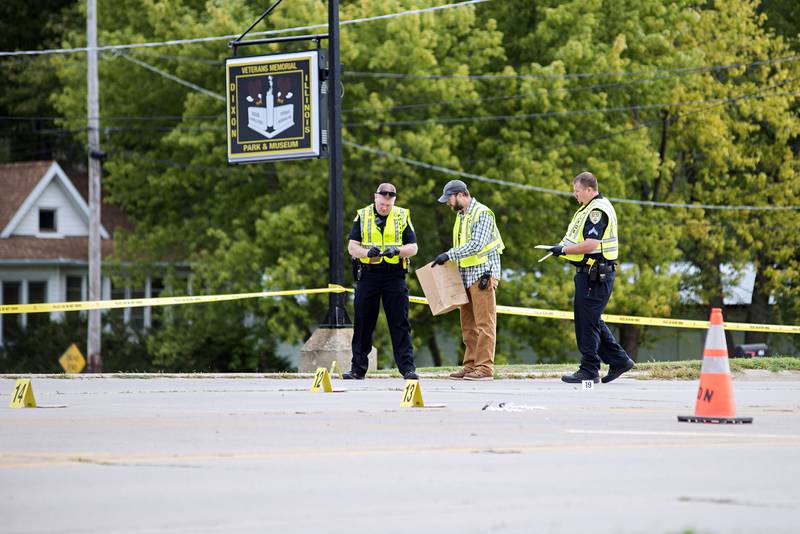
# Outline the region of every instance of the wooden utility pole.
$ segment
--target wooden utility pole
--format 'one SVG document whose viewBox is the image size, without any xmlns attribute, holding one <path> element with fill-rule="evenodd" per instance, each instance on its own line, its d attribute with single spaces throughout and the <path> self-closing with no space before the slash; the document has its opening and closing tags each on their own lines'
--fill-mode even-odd
<svg viewBox="0 0 800 534">
<path fill-rule="evenodd" d="M 88 121 L 89 217 L 89 248 L 88 252 L 89 274 L 88 284 L 89 288 L 89 300 L 94 301 L 101 300 L 101 243 L 100 230 L 101 194 L 100 190 L 101 176 L 101 164 L 104 154 L 100 149 L 99 124 L 99 97 L 97 55 L 96 0 L 87 0 L 87 76 L 88 88 L 87 105 Z M 102 372 L 101 341 L 101 310 L 89 310 L 88 315 L 88 371 L 93 372 Z"/>
</svg>

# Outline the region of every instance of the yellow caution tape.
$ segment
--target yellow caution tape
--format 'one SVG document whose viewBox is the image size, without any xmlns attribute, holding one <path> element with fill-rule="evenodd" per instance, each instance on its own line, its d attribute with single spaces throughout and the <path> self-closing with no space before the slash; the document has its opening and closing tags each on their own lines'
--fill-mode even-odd
<svg viewBox="0 0 800 534">
<path fill-rule="evenodd" d="M 645 317 L 605 314 L 601 317 L 606 323 L 619 324 L 628 324 L 682 328 L 709 329 L 709 321 Z M 497 313 L 502 314 L 568 320 L 573 320 L 573 312 L 532 308 L 526 308 L 498 305 Z M 800 326 L 768 324 L 757 324 L 725 322 L 723 328 L 733 331 L 748 331 L 781 333 L 800 334 Z M 410 297 L 411 302 L 422 304 L 427 304 L 427 299 L 419 297 Z"/>
<path fill-rule="evenodd" d="M 323 288 L 216 295 L 148 298 L 74 302 L 27 304 L 21 305 L 0 305 L 0 314 L 81 311 L 89 310 L 206 303 L 257 298 L 292 296 L 307 294 L 340 293 L 345 292 L 354 293 L 353 289 L 330 283 L 327 288 Z M 602 317 L 605 322 L 615 324 L 632 324 L 644 326 L 657 326 L 681 328 L 708 329 L 709 321 L 604 314 Z M 497 305 L 497 312 L 501 314 L 567 320 L 573 320 L 573 312 Z M 724 327 L 729 330 L 736 331 L 800 334 L 800 326 L 769 324 L 757 324 L 725 322 Z M 411 296 L 410 302 L 428 305 L 427 298 Z"/>
<path fill-rule="evenodd" d="M 0 306 L 0 314 L 6 314 L 80 311 L 100 309 L 129 308 L 135 307 L 192 304 L 259 298 L 302 295 L 303 294 L 340 293 L 345 291 L 344 287 L 330 284 L 328 288 L 261 292 L 200 296 L 185 296 L 111 300 L 72 302 L 7 305 Z"/>
</svg>

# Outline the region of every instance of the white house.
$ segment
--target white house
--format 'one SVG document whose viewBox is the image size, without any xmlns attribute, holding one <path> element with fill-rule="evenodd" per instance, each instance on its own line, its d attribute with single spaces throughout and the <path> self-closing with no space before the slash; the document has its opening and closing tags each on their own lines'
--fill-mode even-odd
<svg viewBox="0 0 800 534">
<path fill-rule="evenodd" d="M 19 304 L 86 300 L 88 296 L 88 230 L 89 226 L 88 189 L 88 176 L 84 173 L 74 173 L 70 178 L 56 161 L 39 161 L 0 165 L 0 297 L 0 304 Z M 132 229 L 132 225 L 118 206 L 104 202 L 101 211 L 101 247 L 103 260 L 113 252 L 113 232 L 120 228 Z M 109 277 L 104 275 L 102 283 L 102 299 L 115 298 L 135 298 L 155 296 L 160 292 L 160 283 L 148 281 L 138 290 L 127 287 L 113 288 Z M 46 314 L 0 315 L 0 344 L 3 339 L 3 332 L 15 326 L 24 327 L 36 320 L 47 319 Z M 149 308 L 133 308 L 124 310 L 124 318 L 134 326 L 145 327 L 150 323 Z M 50 319 L 59 319 L 60 313 L 50 313 Z"/>
</svg>

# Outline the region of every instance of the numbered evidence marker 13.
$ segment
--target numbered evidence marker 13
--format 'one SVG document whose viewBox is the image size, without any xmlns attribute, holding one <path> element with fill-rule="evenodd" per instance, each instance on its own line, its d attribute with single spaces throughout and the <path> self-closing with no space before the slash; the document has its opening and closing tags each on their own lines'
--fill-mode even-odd
<svg viewBox="0 0 800 534">
<path fill-rule="evenodd" d="M 15 388 L 12 393 L 12 398 L 9 406 L 13 408 L 32 407 L 36 407 L 36 402 L 34 396 L 30 379 L 18 379 L 15 384 Z"/>
<path fill-rule="evenodd" d="M 341 388 L 334 389 L 332 386 L 328 369 L 324 367 L 319 367 L 316 371 L 311 389 L 312 392 L 317 392 L 321 389 L 325 392 L 343 392 L 347 389 Z"/>
<path fill-rule="evenodd" d="M 420 384 L 418 380 L 406 380 L 401 402 L 401 406 L 437 408 L 445 407 L 445 404 L 429 404 L 426 406 L 423 401 Z"/>
</svg>

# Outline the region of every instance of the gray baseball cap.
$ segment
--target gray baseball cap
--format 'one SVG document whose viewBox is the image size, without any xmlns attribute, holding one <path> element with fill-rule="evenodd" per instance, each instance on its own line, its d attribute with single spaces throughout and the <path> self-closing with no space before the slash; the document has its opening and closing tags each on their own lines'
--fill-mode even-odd
<svg viewBox="0 0 800 534">
<path fill-rule="evenodd" d="M 468 191 L 467 186 L 463 181 L 459 180 L 451 180 L 444 186 L 442 196 L 438 197 L 438 202 L 442 203 L 446 203 L 449 196 L 456 193 L 460 192 L 464 192 Z"/>
</svg>

